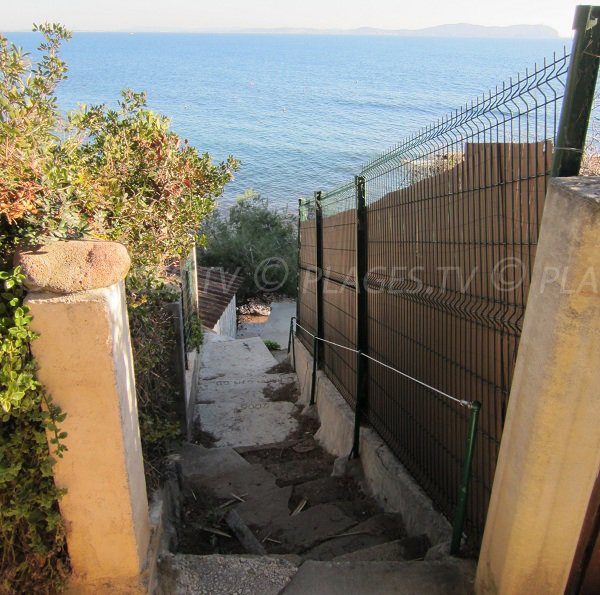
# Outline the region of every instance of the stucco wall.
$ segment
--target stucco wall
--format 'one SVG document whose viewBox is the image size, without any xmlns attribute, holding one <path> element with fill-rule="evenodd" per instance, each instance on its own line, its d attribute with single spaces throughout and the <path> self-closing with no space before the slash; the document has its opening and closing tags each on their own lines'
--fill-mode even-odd
<svg viewBox="0 0 600 595">
<path fill-rule="evenodd" d="M 215 325 L 212 330 L 221 335 L 230 337 L 235 339 L 237 335 L 236 301 L 235 295 L 229 303 L 227 307 L 216 324 Z"/>
</svg>

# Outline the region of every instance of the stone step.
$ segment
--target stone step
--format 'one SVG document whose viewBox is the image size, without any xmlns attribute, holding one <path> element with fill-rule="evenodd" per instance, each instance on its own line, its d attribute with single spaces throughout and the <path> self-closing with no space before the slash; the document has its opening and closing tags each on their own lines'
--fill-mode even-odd
<svg viewBox="0 0 600 595">
<path fill-rule="evenodd" d="M 235 499 L 234 495 L 242 497 L 246 501 L 231 505 L 249 527 L 265 530 L 269 528 L 274 521 L 287 518 L 290 513 L 288 505 L 292 491 L 291 487 L 281 488 L 276 485 L 275 477 L 269 473 L 260 465 L 250 465 L 245 468 L 237 469 L 233 472 L 225 473 L 219 476 L 186 479 L 186 483 L 192 487 L 200 493 L 205 492 L 223 501 Z"/>
<path fill-rule="evenodd" d="M 207 449 L 201 446 L 185 443 L 180 447 L 179 456 L 179 460 L 183 477 L 189 480 L 209 480 L 233 471 L 237 472 L 251 466 L 244 458 L 231 448 Z"/>
<path fill-rule="evenodd" d="M 227 401 L 233 401 L 247 403 L 252 403 L 275 400 L 281 400 L 286 397 L 294 398 L 297 394 L 298 387 L 296 374 L 269 374 L 265 373 L 257 376 L 235 377 L 206 376 L 199 380 L 196 400 L 196 404 L 206 404 L 221 403 Z"/>
<path fill-rule="evenodd" d="M 337 562 L 308 561 L 303 563 L 281 595 L 305 595 L 309 594 L 330 595 L 464 595 L 472 593 L 473 572 L 471 567 L 461 564 L 461 561 L 403 562 Z"/>
<path fill-rule="evenodd" d="M 227 378 L 255 376 L 265 373 L 278 363 L 271 354 L 261 339 L 257 337 L 244 339 L 238 339 L 231 341 L 212 341 L 203 346 L 201 353 L 201 360 L 200 379 L 207 378 Z"/>
<path fill-rule="evenodd" d="M 420 536 L 407 537 L 368 547 L 337 556 L 334 561 L 407 561 L 411 560 L 422 559 L 431 545 L 426 535 L 418 535 Z"/>
<path fill-rule="evenodd" d="M 294 516 L 289 516 L 273 523 L 272 527 L 267 531 L 270 537 L 281 542 L 281 551 L 299 553 L 314 547 L 315 545 L 356 525 L 356 521 L 346 515 L 336 506 L 329 504 L 321 504 L 306 510 Z M 260 534 L 262 539 L 268 534 Z M 273 549 L 278 552 L 278 547 Z"/>
<path fill-rule="evenodd" d="M 208 329 L 207 327 L 203 327 L 203 345 L 206 345 L 210 343 L 217 342 L 231 342 L 237 339 L 227 336 L 218 334 L 213 331 Z"/>
<path fill-rule="evenodd" d="M 329 475 L 333 464 L 327 460 L 311 458 L 308 457 L 304 459 L 288 461 L 281 463 L 265 463 L 265 468 L 276 476 L 278 485 L 282 486 L 306 483 Z"/>
<path fill-rule="evenodd" d="M 370 518 L 354 526 L 350 530 L 343 532 L 350 534 L 326 540 L 303 554 L 303 559 L 320 560 L 331 560 L 344 554 L 382 544 L 405 536 L 405 530 L 400 515 L 381 513 Z"/>
<path fill-rule="evenodd" d="M 219 595 L 278 595 L 286 586 L 297 571 L 297 565 L 292 561 L 279 557 L 262 556 L 218 555 L 197 556 L 193 555 L 178 554 L 164 556 L 160 563 L 160 577 L 159 594 L 164 595 L 189 595 L 196 594 Z"/>
<path fill-rule="evenodd" d="M 220 402 L 209 400 L 195 406 L 192 435 L 200 437 L 202 431 L 209 433 L 216 447 L 241 447 L 272 443 L 285 440 L 298 428 L 298 423 L 294 415 L 298 408 L 294 403 L 284 401 L 274 402 L 264 398 L 260 401 L 251 400 L 245 401 L 241 397 L 239 401 L 227 400 Z"/>
<path fill-rule="evenodd" d="M 267 321 L 265 324 L 261 334 L 262 340 L 269 340 L 277 342 L 282 350 L 287 349 L 289 334 L 290 318 L 296 316 L 296 302 L 278 302 L 271 304 L 271 312 Z"/>
</svg>

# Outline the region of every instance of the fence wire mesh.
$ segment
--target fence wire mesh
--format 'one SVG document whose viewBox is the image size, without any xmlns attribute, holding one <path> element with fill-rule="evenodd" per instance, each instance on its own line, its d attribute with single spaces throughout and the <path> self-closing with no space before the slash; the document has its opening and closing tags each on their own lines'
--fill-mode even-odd
<svg viewBox="0 0 600 595">
<path fill-rule="evenodd" d="M 301 206 L 299 323 L 314 332 L 317 328 L 316 275 L 323 276 L 323 303 L 321 307 L 325 339 L 353 348 L 356 344 L 357 316 L 368 316 L 368 355 L 457 398 L 483 403 L 471 487 L 467 508 L 466 530 L 475 543 L 481 537 L 489 500 L 535 254 L 570 57 L 565 50 L 416 133 L 363 167 L 367 206 L 367 312 L 356 313 L 356 193 L 354 182 L 321 195 L 323 251 L 321 272 L 316 270 L 316 235 L 315 200 Z M 465 446 L 468 410 L 413 381 L 373 362 L 369 367 L 366 418 L 441 509 L 450 518 L 455 505 Z M 326 344 L 323 359 L 324 370 L 353 408 L 356 402 L 356 360 L 355 355 Z M 311 337 L 299 336 L 312 351 Z"/>
</svg>

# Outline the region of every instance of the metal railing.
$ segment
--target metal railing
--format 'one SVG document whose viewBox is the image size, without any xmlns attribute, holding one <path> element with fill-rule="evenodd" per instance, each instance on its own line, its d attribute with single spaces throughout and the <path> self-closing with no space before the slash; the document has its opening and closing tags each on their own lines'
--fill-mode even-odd
<svg viewBox="0 0 600 595">
<path fill-rule="evenodd" d="M 299 230 L 299 294 L 297 335 L 356 413 L 354 454 L 358 454 L 358 434 L 361 421 L 370 423 L 448 518 L 458 514 L 467 440 L 472 428 L 470 415 L 461 402 L 481 402 L 480 430 L 473 437 L 473 475 L 464 511 L 467 535 L 477 544 L 483 532 L 539 234 L 548 180 L 558 139 L 576 139 L 569 145 L 556 148 L 555 175 L 573 174 L 556 163 L 568 155 L 581 154 L 584 139 L 582 113 L 589 115 L 598 68 L 598 28 L 594 7 L 584 7 L 586 18 L 579 14 L 572 58 L 565 50 L 407 138 L 397 146 L 367 163 L 353 182 L 301 202 Z M 563 98 L 565 106 L 576 106 L 576 113 L 560 115 Z"/>
</svg>

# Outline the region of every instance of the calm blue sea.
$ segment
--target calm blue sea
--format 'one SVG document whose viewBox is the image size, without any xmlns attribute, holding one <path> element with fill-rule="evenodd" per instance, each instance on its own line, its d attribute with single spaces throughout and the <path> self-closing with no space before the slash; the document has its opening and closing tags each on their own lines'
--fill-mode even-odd
<svg viewBox="0 0 600 595">
<path fill-rule="evenodd" d="M 150 107 L 171 117 L 174 130 L 219 161 L 232 153 L 242 162 L 242 168 L 224 195 L 223 205 L 250 186 L 279 206 L 288 205 L 295 210 L 298 198 L 349 181 L 369 158 L 418 129 L 556 51 L 561 51 L 566 40 L 498 40 L 341 36 L 76 33 L 62 53 L 69 65 L 69 79 L 62 84 L 59 94 L 61 109 L 68 110 L 79 104 L 115 103 L 122 88 L 148 91 Z M 28 49 L 34 49 L 39 38 L 34 34 L 11 33 L 8 39 Z"/>
</svg>

